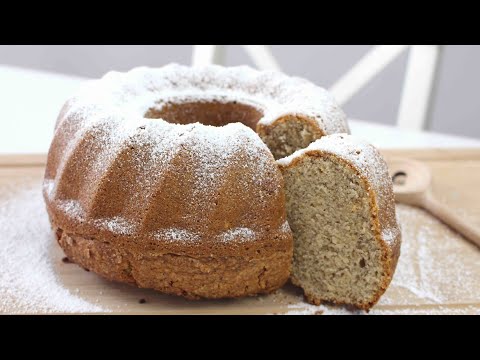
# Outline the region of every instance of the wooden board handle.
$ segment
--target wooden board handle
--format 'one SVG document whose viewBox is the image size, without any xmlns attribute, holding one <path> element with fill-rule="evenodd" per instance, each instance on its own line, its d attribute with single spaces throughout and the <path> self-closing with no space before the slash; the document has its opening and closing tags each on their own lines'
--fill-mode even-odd
<svg viewBox="0 0 480 360">
<path fill-rule="evenodd" d="M 461 217 L 455 213 L 445 205 L 441 203 L 428 191 L 422 199 L 421 206 L 426 210 L 450 227 L 455 230 L 462 235 L 468 240 L 480 247 L 480 230 L 471 224 L 466 221 Z"/>
</svg>

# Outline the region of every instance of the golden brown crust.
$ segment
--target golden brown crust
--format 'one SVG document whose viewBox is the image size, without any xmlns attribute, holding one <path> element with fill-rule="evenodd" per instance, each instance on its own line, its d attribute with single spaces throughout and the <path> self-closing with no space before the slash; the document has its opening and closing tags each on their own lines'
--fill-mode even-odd
<svg viewBox="0 0 480 360">
<path fill-rule="evenodd" d="M 370 200 L 370 208 L 373 209 L 372 214 L 372 219 L 375 230 L 377 240 L 382 249 L 382 260 L 385 273 L 377 293 L 373 294 L 370 300 L 365 303 L 349 304 L 342 302 L 338 302 L 330 299 L 327 301 L 339 305 L 352 305 L 360 309 L 368 311 L 377 303 L 388 287 L 393 277 L 400 254 L 401 234 L 397 222 L 395 210 L 395 202 L 391 182 L 387 181 L 375 184 L 359 169 L 346 159 L 330 152 L 317 149 L 306 151 L 299 156 L 295 156 L 287 165 L 280 165 L 280 170 L 283 172 L 290 167 L 294 167 L 307 156 L 316 157 L 329 157 L 349 168 L 356 173 L 363 182 L 366 189 L 368 189 Z M 312 304 L 319 305 L 325 300 L 318 297 L 304 289 L 304 294 L 307 301 Z M 375 157 L 372 161 L 373 166 L 380 164 L 386 168 L 386 162 L 379 152 L 376 152 Z M 384 229 L 395 229 L 394 239 L 387 241 L 382 236 Z M 291 280 L 293 284 L 303 288 L 301 282 L 292 273 Z M 389 176 L 387 171 L 384 176 Z"/>
<path fill-rule="evenodd" d="M 122 282 L 144 288 L 151 288 L 166 293 L 182 296 L 189 299 L 212 298 L 231 298 L 272 292 L 282 286 L 288 279 L 290 272 L 292 252 L 291 247 L 280 245 L 262 249 L 259 253 L 246 250 L 224 256 L 202 253 L 197 250 L 194 254 L 181 254 L 166 252 L 164 248 L 159 245 L 155 251 L 146 251 L 142 245 L 134 241 L 115 244 L 106 241 L 74 234 L 69 234 L 61 229 L 56 228 L 58 242 L 69 259 L 86 269 L 91 270 L 109 280 Z M 272 243 L 278 242 L 282 244 L 282 240 L 274 239 Z"/>
</svg>

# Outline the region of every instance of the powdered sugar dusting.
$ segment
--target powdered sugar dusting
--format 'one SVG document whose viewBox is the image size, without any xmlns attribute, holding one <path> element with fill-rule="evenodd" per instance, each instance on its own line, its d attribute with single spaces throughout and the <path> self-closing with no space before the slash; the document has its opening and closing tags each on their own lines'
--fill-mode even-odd
<svg viewBox="0 0 480 360">
<path fill-rule="evenodd" d="M 287 220 L 284 220 L 286 221 L 282 224 L 281 229 L 282 232 L 288 233 L 292 230 L 291 229 Z"/>
<path fill-rule="evenodd" d="M 79 202 L 75 200 L 65 200 L 59 202 L 58 206 L 66 215 L 72 219 L 78 220 L 82 220 L 82 222 L 85 218 L 85 213 L 81 206 Z"/>
<path fill-rule="evenodd" d="M 201 239 L 199 235 L 184 229 L 169 228 L 169 229 L 160 230 L 155 233 L 155 238 L 159 240 L 165 241 L 178 242 L 178 241 L 183 242 L 197 242 Z"/>
<path fill-rule="evenodd" d="M 318 306 L 304 303 L 298 303 L 296 304 L 288 305 L 288 310 L 286 315 L 346 315 L 361 314 L 361 311 L 350 311 L 342 307 L 325 306 L 323 305 Z"/>
<path fill-rule="evenodd" d="M 225 175 L 231 166 L 244 167 L 246 175 L 237 177 L 237 182 L 246 188 L 259 185 L 268 180 L 268 175 L 272 168 L 272 162 L 268 155 L 266 146 L 255 133 L 254 131 L 239 123 L 233 123 L 222 127 L 207 126 L 198 124 L 193 128 L 191 136 L 184 142 L 192 152 L 195 165 L 193 169 L 195 180 L 192 196 L 192 206 L 197 206 L 197 211 L 207 211 L 215 205 L 211 200 L 226 179 Z M 239 156 L 245 157 L 240 161 Z"/>
<path fill-rule="evenodd" d="M 398 294 L 395 298 L 396 303 L 404 305 L 414 302 L 422 302 L 438 304 L 449 304 L 456 298 L 462 298 L 464 303 L 477 304 L 480 297 L 480 289 L 478 280 L 480 265 L 480 256 L 473 256 L 478 253 L 478 249 L 464 240 L 460 236 L 420 209 L 412 208 L 405 205 L 398 205 L 397 210 L 402 230 L 402 249 L 396 273 L 392 282 L 392 286 Z M 386 296 L 380 300 L 380 304 L 389 304 L 392 300 Z"/>
<path fill-rule="evenodd" d="M 254 231 L 248 228 L 241 227 L 243 228 L 237 228 L 231 229 L 224 233 L 220 235 L 220 238 L 222 242 L 229 242 L 234 241 L 234 240 L 238 242 L 251 241 L 256 239 L 256 236 Z"/>
<path fill-rule="evenodd" d="M 397 227 L 391 228 L 393 227 L 389 227 L 382 230 L 382 239 L 388 244 L 393 244 L 398 238 L 400 234 L 400 229 Z"/>
<path fill-rule="evenodd" d="M 297 303 L 299 304 L 288 305 L 289 310 L 284 315 L 447 315 L 458 315 L 473 314 L 480 315 L 480 307 L 472 305 L 458 307 L 438 306 L 427 307 L 429 306 L 418 306 L 413 305 L 406 308 L 390 308 L 392 309 L 375 308 L 368 313 L 360 310 L 348 310 L 344 307 L 338 307 L 322 305 L 317 306 L 303 303 Z"/>
<path fill-rule="evenodd" d="M 122 217 L 117 216 L 110 218 L 91 219 L 87 219 L 85 212 L 78 200 L 63 200 L 58 202 L 58 208 L 62 210 L 68 217 L 74 220 L 79 221 L 83 223 L 88 223 L 97 227 L 101 229 L 107 230 L 115 234 L 128 235 L 132 234 L 135 230 L 135 226 Z"/>
<path fill-rule="evenodd" d="M 43 183 L 43 190 L 47 197 L 48 198 L 50 199 L 52 197 L 53 193 L 54 186 L 55 184 L 54 180 L 50 179 L 45 179 L 45 181 Z"/>
<path fill-rule="evenodd" d="M 227 68 L 216 65 L 197 67 L 190 67 L 174 64 L 158 68 L 138 67 L 126 73 L 109 72 L 102 79 L 86 82 L 75 98 L 75 104 L 70 111 L 78 113 L 80 118 L 87 119 L 95 115 L 109 114 L 114 117 L 123 115 L 131 119 L 142 118 L 148 109 L 168 101 L 180 102 L 185 101 L 236 101 L 254 106 L 262 110 L 264 115 L 260 122 L 266 124 L 270 124 L 280 117 L 289 114 L 302 114 L 318 121 L 320 127 L 329 133 L 347 132 L 346 116 L 336 104 L 332 96 L 325 90 L 304 79 L 287 76 L 279 72 L 255 70 L 247 66 L 231 67 Z"/>
<path fill-rule="evenodd" d="M 104 228 L 108 230 L 113 233 L 124 235 L 128 235 L 134 233 L 135 227 L 123 218 L 117 216 L 112 218 L 102 219 L 98 219 L 94 220 L 95 225 L 101 228 Z"/>
<path fill-rule="evenodd" d="M 105 312 L 109 311 L 100 306 L 92 304 L 73 294 L 60 284 L 55 274 L 49 254 L 49 247 L 54 240 L 46 212 L 40 189 L 34 188 L 25 190 L 2 201 L 0 209 L 0 226 L 2 233 L 0 240 L 0 313 L 75 312 Z"/>
</svg>

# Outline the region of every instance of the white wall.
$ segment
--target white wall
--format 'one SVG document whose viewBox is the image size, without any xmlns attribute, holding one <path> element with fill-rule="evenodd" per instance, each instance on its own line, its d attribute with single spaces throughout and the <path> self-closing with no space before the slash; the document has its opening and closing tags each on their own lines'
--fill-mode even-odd
<svg viewBox="0 0 480 360">
<path fill-rule="evenodd" d="M 171 62 L 190 64 L 191 47 L 170 45 L 152 46 L 19 46 L 2 45 L 0 49 L 0 63 L 92 77 L 98 77 L 109 70 L 126 70 L 138 65 L 159 66 Z M 439 85 L 434 104 L 432 129 L 436 131 L 480 138 L 480 98 L 478 88 L 480 81 L 480 46 L 457 46 L 451 45 L 445 47 L 444 55 L 439 74 Z M 342 74 L 368 51 L 369 45 L 316 46 L 298 45 L 274 45 L 272 49 L 284 71 L 289 74 L 305 77 L 324 87 L 328 87 Z M 382 123 L 391 124 L 395 123 L 407 55 L 405 53 L 350 101 L 345 107 L 345 111 L 351 117 Z M 228 48 L 226 57 L 228 65 L 252 64 L 243 50 L 233 45 Z"/>
</svg>

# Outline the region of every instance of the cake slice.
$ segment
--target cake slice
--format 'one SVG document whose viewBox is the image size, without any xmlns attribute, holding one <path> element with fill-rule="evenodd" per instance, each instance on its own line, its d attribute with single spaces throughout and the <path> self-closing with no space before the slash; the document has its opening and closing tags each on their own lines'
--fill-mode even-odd
<svg viewBox="0 0 480 360">
<path fill-rule="evenodd" d="M 396 218 L 392 184 L 385 161 L 380 154 L 373 146 L 347 134 L 336 134 L 323 137 L 309 145 L 306 149 L 299 150 L 287 157 L 277 161 L 283 174 L 286 187 L 287 213 L 289 223 L 294 235 L 294 255 L 291 281 L 303 289 L 308 302 L 318 305 L 323 301 L 338 304 L 347 304 L 366 310 L 370 309 L 385 291 L 391 280 L 399 257 L 401 237 Z"/>
</svg>

